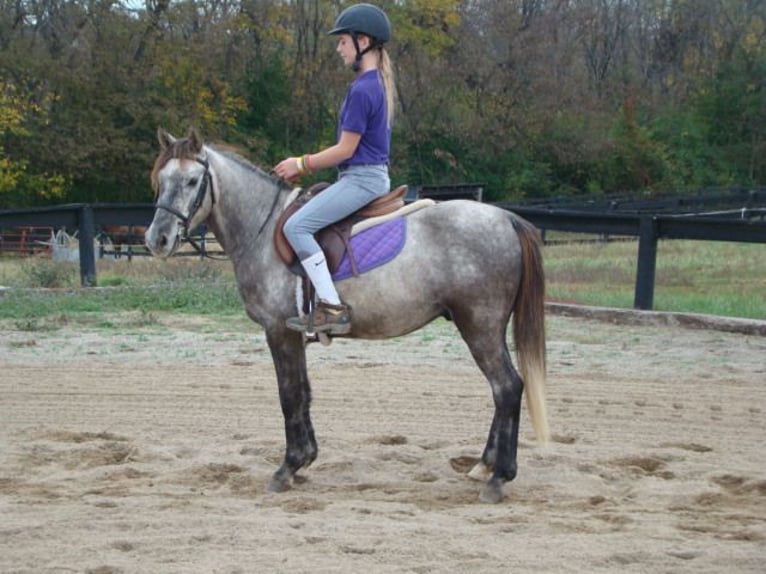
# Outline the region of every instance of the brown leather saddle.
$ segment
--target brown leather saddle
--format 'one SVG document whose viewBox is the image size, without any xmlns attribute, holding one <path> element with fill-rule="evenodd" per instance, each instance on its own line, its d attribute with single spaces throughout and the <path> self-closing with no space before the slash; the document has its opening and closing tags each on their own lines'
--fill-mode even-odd
<svg viewBox="0 0 766 574">
<path fill-rule="evenodd" d="M 317 232 L 315 236 L 324 253 L 331 273 L 335 272 L 339 266 L 345 254 L 348 253 L 350 263 L 354 275 L 358 275 L 356 265 L 350 245 L 350 239 L 352 228 L 356 223 L 368 218 L 381 216 L 395 211 L 404 206 L 404 197 L 407 191 L 407 185 L 402 185 L 387 194 L 377 198 L 359 210 L 340 221 L 333 224 Z M 278 218 L 274 235 L 274 242 L 277 253 L 294 274 L 304 276 L 304 271 L 291 246 L 285 237 L 283 228 L 286 221 L 311 199 L 331 185 L 326 182 L 321 182 L 303 190 Z"/>
</svg>

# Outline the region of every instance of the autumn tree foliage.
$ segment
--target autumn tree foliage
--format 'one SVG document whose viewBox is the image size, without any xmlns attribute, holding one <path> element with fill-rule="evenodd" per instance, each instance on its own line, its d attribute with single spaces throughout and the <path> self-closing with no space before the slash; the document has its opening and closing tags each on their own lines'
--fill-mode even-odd
<svg viewBox="0 0 766 574">
<path fill-rule="evenodd" d="M 398 106 L 391 165 L 394 183 L 422 184 L 484 182 L 489 200 L 632 191 L 688 190 L 704 186 L 763 184 L 766 179 L 766 29 L 766 2 L 760 0 L 426 0 L 381 0 L 395 31 L 389 49 L 395 65 Z M 159 125 L 179 134 L 194 124 L 210 139 L 237 145 L 254 161 L 268 168 L 287 154 L 311 152 L 334 140 L 339 102 L 352 76 L 342 65 L 326 32 L 348 0 L 0 0 L 0 208 L 66 201 L 110 202 L 152 200 L 146 177 L 156 153 L 155 131 Z M 315 174 L 315 178 L 330 179 L 334 173 Z"/>
<path fill-rule="evenodd" d="M 65 197 L 68 187 L 67 178 L 59 173 L 40 172 L 30 168 L 28 159 L 21 157 L 15 157 L 7 151 L 5 142 L 15 139 L 29 139 L 34 136 L 25 126 L 35 117 L 45 120 L 50 99 L 46 93 L 38 99 L 35 94 L 25 89 L 23 85 L 7 82 L 0 78 L 0 135 L 4 136 L 0 143 L 0 205 L 44 202 L 60 200 Z"/>
</svg>

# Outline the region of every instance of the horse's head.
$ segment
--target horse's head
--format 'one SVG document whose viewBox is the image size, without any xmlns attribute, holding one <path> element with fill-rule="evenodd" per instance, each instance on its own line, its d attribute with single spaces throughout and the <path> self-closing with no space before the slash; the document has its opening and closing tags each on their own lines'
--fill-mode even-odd
<svg viewBox="0 0 766 574">
<path fill-rule="evenodd" d="M 157 134 L 161 150 L 152 170 L 151 179 L 156 198 L 156 209 L 153 220 L 145 235 L 145 244 L 154 255 L 165 257 L 172 255 L 178 247 L 185 236 L 207 218 L 215 202 L 212 177 L 203 140 L 196 130 L 191 128 L 186 138 L 176 139 L 160 127 Z"/>
</svg>

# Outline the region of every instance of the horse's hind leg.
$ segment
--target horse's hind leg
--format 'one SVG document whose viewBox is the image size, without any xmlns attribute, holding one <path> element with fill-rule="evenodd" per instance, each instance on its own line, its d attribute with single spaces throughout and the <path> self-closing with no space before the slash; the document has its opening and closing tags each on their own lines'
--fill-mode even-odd
<svg viewBox="0 0 766 574">
<path fill-rule="evenodd" d="M 468 476 L 473 479 L 479 481 L 486 481 L 491 477 L 495 466 L 496 454 L 496 436 L 498 424 L 498 416 L 496 411 L 493 418 L 486 445 L 482 454 L 480 461 L 469 471 Z"/>
<path fill-rule="evenodd" d="M 282 332 L 277 336 L 267 333 L 267 337 L 277 373 L 280 402 L 284 418 L 286 442 L 285 457 L 283 463 L 274 474 L 267 488 L 272 492 L 283 492 L 291 487 L 293 478 L 298 470 L 311 464 L 317 458 L 318 448 L 310 415 L 311 391 L 306 368 L 305 348 L 300 334 L 292 332 Z"/>
<path fill-rule="evenodd" d="M 481 461 L 489 468 L 493 468 L 493 473 L 481 494 L 481 500 L 488 502 L 499 502 L 503 496 L 503 484 L 514 479 L 517 474 L 517 454 L 520 411 L 523 388 L 523 383 L 521 378 L 508 357 L 507 361 L 503 368 L 503 379 L 490 378 L 495 408 L 493 423 Z"/>
<path fill-rule="evenodd" d="M 523 381 L 512 363 L 505 339 L 505 330 L 460 325 L 459 318 L 456 323 L 477 364 L 489 381 L 495 406 L 495 412 L 486 445 L 482 457 L 481 467 L 476 468 L 470 473 L 473 478 L 480 478 L 491 469 L 492 474 L 481 494 L 481 500 L 488 502 L 499 502 L 503 496 L 503 484 L 514 479 L 517 473 L 517 453 L 520 413 L 523 388 Z"/>
</svg>

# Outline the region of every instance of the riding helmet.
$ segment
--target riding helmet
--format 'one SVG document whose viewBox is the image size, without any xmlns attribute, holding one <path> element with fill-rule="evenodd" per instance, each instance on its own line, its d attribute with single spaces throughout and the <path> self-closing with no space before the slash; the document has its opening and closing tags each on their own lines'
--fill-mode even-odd
<svg viewBox="0 0 766 574">
<path fill-rule="evenodd" d="M 365 3 L 361 3 L 349 7 L 342 11 L 335 22 L 334 28 L 328 32 L 328 35 L 347 34 L 354 36 L 358 34 L 364 34 L 373 39 L 373 44 L 383 44 L 389 41 L 391 36 L 391 25 L 387 15 L 383 10 L 373 5 Z"/>
</svg>

